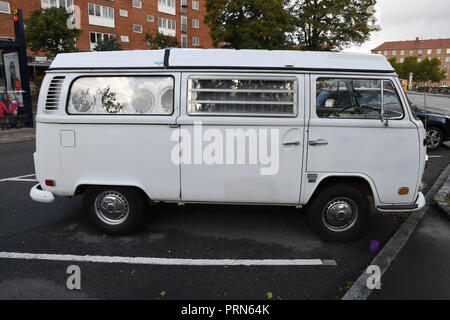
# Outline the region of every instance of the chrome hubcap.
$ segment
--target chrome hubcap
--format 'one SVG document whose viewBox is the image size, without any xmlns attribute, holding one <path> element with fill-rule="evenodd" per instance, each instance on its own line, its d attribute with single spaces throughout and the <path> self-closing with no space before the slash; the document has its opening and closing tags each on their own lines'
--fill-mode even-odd
<svg viewBox="0 0 450 320">
<path fill-rule="evenodd" d="M 441 139 L 439 130 L 431 129 L 427 131 L 427 141 L 428 147 L 429 147 L 433 148 L 438 146 Z"/>
<path fill-rule="evenodd" d="M 323 211 L 322 216 L 325 226 L 329 229 L 333 231 L 344 231 L 350 228 L 355 224 L 358 213 L 357 207 L 355 202 L 348 198 L 337 198 L 328 202 Z"/>
<path fill-rule="evenodd" d="M 127 200 L 121 193 L 114 191 L 105 191 L 98 195 L 95 201 L 95 210 L 97 217 L 105 223 L 111 225 L 117 225 L 123 223 L 127 218 L 129 214 L 129 205 Z"/>
</svg>

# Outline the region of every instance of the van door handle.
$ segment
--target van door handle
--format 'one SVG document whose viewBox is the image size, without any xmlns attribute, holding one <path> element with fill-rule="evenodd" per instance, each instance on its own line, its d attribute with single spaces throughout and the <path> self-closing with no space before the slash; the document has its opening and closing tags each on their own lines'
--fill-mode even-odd
<svg viewBox="0 0 450 320">
<path fill-rule="evenodd" d="M 293 145 L 299 145 L 300 143 L 300 141 L 296 140 L 297 141 L 284 142 L 283 144 L 284 146 Z"/>
<path fill-rule="evenodd" d="M 315 140 L 309 141 L 309 145 L 313 146 L 318 145 L 328 145 L 328 142 L 326 140 L 322 139 L 317 139 L 319 140 Z"/>
</svg>

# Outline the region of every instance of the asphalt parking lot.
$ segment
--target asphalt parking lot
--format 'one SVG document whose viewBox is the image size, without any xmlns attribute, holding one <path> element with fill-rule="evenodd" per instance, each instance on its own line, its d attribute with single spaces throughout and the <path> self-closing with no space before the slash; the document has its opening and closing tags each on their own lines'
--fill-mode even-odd
<svg viewBox="0 0 450 320">
<path fill-rule="evenodd" d="M 83 220 L 82 198 L 58 199 L 52 204 L 35 203 L 29 197 L 29 190 L 34 183 L 32 155 L 34 151 L 34 142 L 0 145 L 0 252 L 51 255 L 49 260 L 0 258 L 0 299 L 112 299 L 269 299 L 340 299 L 378 253 L 370 244 L 377 240 L 381 249 L 405 220 L 407 215 L 374 215 L 370 229 L 366 237 L 357 241 L 337 244 L 324 242 L 309 230 L 301 210 L 288 207 L 192 205 L 181 206 L 165 204 L 151 206 L 144 224 L 135 235 L 123 237 L 101 235 Z M 450 162 L 450 147 L 444 147 L 430 154 L 429 164 L 423 180 L 429 188 Z M 69 265 L 78 265 L 81 271 L 81 290 L 69 290 L 65 284 L 69 276 L 66 272 Z M 295 265 L 233 265 L 232 260 L 272 260 L 301 261 Z M 76 257 L 95 256 L 99 261 L 56 261 L 62 254 Z M 163 259 L 183 259 L 179 265 L 164 265 L 157 263 Z M 210 265 L 207 261 L 221 261 L 228 258 L 229 263 Z M 117 257 L 138 259 L 125 263 Z M 200 259 L 205 262 L 196 266 L 191 263 Z"/>
</svg>

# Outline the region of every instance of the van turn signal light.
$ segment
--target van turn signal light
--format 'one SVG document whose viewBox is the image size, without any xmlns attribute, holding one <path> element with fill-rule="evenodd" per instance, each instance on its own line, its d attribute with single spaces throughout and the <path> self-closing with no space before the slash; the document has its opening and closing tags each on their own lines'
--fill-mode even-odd
<svg viewBox="0 0 450 320">
<path fill-rule="evenodd" d="M 45 180 L 45 185 L 47 186 L 54 187 L 55 185 L 55 181 L 53 180 Z"/>
<path fill-rule="evenodd" d="M 409 192 L 409 188 L 405 187 L 401 187 L 399 190 L 399 194 L 402 195 L 407 195 Z"/>
</svg>

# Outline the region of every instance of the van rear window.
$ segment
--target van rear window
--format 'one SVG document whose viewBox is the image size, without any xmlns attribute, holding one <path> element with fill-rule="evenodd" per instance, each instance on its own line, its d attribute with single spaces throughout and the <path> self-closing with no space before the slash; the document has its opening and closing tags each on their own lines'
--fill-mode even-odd
<svg viewBox="0 0 450 320">
<path fill-rule="evenodd" d="M 173 113 L 174 98 L 174 81 L 173 77 L 161 76 L 121 76 L 119 77 L 81 77 L 76 79 L 71 86 L 68 102 L 68 106 L 67 110 L 69 114 L 113 115 L 169 115 Z"/>
<path fill-rule="evenodd" d="M 188 113 L 191 115 L 225 115 L 248 116 L 296 116 L 297 108 L 297 87 L 296 80 L 292 78 L 281 79 L 277 78 L 253 79 L 234 77 L 215 78 L 201 77 L 190 77 L 189 82 Z"/>
</svg>

